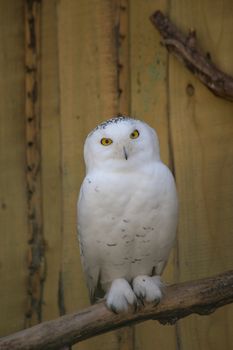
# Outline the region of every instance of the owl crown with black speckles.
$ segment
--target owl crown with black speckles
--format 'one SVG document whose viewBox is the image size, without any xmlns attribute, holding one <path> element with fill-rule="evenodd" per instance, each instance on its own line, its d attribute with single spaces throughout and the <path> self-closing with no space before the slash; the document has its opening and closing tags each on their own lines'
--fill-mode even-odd
<svg viewBox="0 0 233 350">
<path fill-rule="evenodd" d="M 92 133 L 97 130 L 101 129 L 105 129 L 108 125 L 116 123 L 123 121 L 134 119 L 135 118 L 128 117 L 130 116 L 125 115 L 118 113 L 120 114 L 116 114 L 118 115 L 112 117 L 112 118 L 100 123 L 92 132 Z"/>
</svg>

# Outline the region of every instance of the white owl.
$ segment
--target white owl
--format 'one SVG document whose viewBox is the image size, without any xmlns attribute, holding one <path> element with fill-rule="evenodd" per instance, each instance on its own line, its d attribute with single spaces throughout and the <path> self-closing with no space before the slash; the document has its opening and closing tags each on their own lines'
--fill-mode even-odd
<svg viewBox="0 0 233 350">
<path fill-rule="evenodd" d="M 176 188 L 173 177 L 169 169 L 161 162 L 158 139 L 155 131 L 144 122 L 124 116 L 118 116 L 100 124 L 87 137 L 84 148 L 84 155 L 86 167 L 86 175 L 81 188 L 78 203 L 78 230 L 82 262 L 91 300 L 94 301 L 105 293 L 107 306 L 116 313 L 126 311 L 129 305 L 137 304 L 137 299 L 148 302 L 158 302 L 162 296 L 160 276 L 167 262 L 169 254 L 174 242 L 177 225 L 178 208 Z"/>
</svg>

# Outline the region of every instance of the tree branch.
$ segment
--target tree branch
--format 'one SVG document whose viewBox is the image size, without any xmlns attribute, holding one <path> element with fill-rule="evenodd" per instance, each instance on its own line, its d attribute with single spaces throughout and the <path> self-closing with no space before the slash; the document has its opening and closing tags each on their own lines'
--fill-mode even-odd
<svg viewBox="0 0 233 350">
<path fill-rule="evenodd" d="M 151 304 L 141 308 L 135 312 L 130 312 L 126 314 L 117 315 L 108 310 L 103 301 L 98 303 L 79 312 L 63 316 L 55 320 L 44 322 L 35 326 L 19 332 L 0 339 L 0 350 L 17 350 L 22 350 L 56 349 L 79 342 L 83 340 L 127 325 L 141 322 L 151 319 L 157 320 L 163 324 L 173 324 L 178 320 L 191 314 L 196 313 L 202 315 L 207 315 L 213 312 L 218 308 L 229 303 L 233 302 L 233 270 L 221 274 L 214 277 L 167 286 L 164 291 L 164 296 L 161 302 L 156 306 Z"/>
<path fill-rule="evenodd" d="M 151 17 L 152 22 L 164 39 L 164 43 L 169 51 L 173 53 L 186 67 L 190 71 L 205 85 L 216 95 L 231 101 L 233 101 L 233 77 L 222 72 L 216 65 L 211 62 L 210 54 L 204 54 L 200 49 L 196 47 L 196 34 L 194 30 L 191 29 L 187 37 L 160 11 L 156 11 Z"/>
</svg>

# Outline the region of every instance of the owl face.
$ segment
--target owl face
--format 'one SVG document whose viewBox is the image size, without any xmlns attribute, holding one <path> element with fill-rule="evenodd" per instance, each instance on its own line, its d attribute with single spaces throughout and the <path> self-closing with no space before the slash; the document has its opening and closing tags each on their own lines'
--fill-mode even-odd
<svg viewBox="0 0 233 350">
<path fill-rule="evenodd" d="M 137 120 L 127 117 L 120 116 L 111 119 L 98 125 L 87 137 L 84 148 L 84 155 L 87 171 L 89 171 L 97 168 L 111 171 L 122 170 L 133 170 L 152 161 L 158 161 L 160 160 L 158 139 L 155 131 L 147 124 L 139 120 Z"/>
</svg>

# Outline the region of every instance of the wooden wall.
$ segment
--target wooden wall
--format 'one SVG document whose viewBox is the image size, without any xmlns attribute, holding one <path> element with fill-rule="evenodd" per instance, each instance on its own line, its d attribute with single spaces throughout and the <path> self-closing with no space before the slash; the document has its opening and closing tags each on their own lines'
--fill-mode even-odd
<svg viewBox="0 0 233 350">
<path fill-rule="evenodd" d="M 168 282 L 189 280 L 214 274 L 233 267 L 233 104 L 215 97 L 160 45 L 161 38 L 147 18 L 157 9 L 165 11 L 176 24 L 185 31 L 196 28 L 199 43 L 223 70 L 233 75 L 233 4 L 231 0 L 144 0 L 56 0 L 28 1 L 0 0 L 0 228 L 0 336 L 5 335 L 41 321 L 55 318 L 62 314 L 78 310 L 89 304 L 81 268 L 76 237 L 76 199 L 84 173 L 82 149 L 85 136 L 98 123 L 120 111 L 145 120 L 157 129 L 160 138 L 162 158 L 175 173 L 180 199 L 180 215 L 178 239 L 164 276 Z M 205 350 L 229 349 L 233 343 L 233 307 L 228 305 L 208 317 L 192 316 L 180 321 L 174 326 L 163 326 L 151 321 L 84 341 L 72 348 L 83 350 L 150 350 L 154 349 Z M 32 160 L 37 162 L 35 173 L 30 168 Z M 25 68 L 25 59 L 35 66 Z M 37 39 L 33 50 L 31 38 Z M 31 79 L 37 84 L 30 87 Z"/>
</svg>

